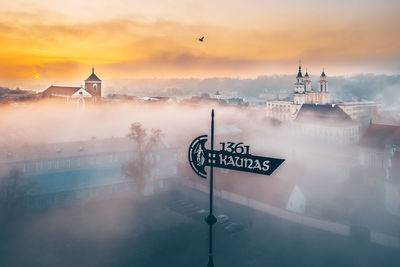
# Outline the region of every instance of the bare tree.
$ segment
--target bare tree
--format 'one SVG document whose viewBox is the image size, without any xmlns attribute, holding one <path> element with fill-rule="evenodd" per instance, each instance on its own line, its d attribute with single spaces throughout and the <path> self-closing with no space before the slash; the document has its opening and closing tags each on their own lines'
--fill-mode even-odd
<svg viewBox="0 0 400 267">
<path fill-rule="evenodd" d="M 0 179 L 0 204 L 1 210 L 2 215 L 8 216 L 17 214 L 24 206 L 25 199 L 28 193 L 31 191 L 35 184 L 32 180 L 23 176 L 22 172 L 18 169 L 13 168 L 8 174 Z"/>
<path fill-rule="evenodd" d="M 132 124 L 131 123 L 130 131 L 127 135 L 127 137 L 136 141 L 138 151 L 141 151 L 143 143 L 144 143 L 147 135 L 146 131 L 141 124 L 142 123 L 136 122 Z"/>
<path fill-rule="evenodd" d="M 147 132 L 140 122 L 135 123 L 131 124 L 130 131 L 127 135 L 127 137 L 135 141 L 137 146 L 137 156 L 132 160 L 124 164 L 122 164 L 121 169 L 122 172 L 125 176 L 134 180 L 141 193 L 144 188 L 146 179 L 150 174 L 152 166 L 151 162 L 148 160 L 149 156 L 154 149 L 160 144 L 161 140 L 164 135 L 160 129 L 151 129 L 151 133 L 150 136 L 147 136 Z"/>
</svg>

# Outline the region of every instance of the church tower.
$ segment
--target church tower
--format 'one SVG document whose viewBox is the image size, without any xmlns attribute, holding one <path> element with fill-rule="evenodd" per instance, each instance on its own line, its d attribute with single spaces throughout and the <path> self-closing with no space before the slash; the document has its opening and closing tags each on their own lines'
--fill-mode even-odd
<svg viewBox="0 0 400 267">
<path fill-rule="evenodd" d="M 303 76 L 301 72 L 301 65 L 299 62 L 299 69 L 298 73 L 296 77 L 296 81 L 294 84 L 294 103 L 297 104 L 304 104 L 306 100 L 306 89 Z"/>
<path fill-rule="evenodd" d="M 85 90 L 88 92 L 93 96 L 93 100 L 96 102 L 101 100 L 101 89 L 102 81 L 96 76 L 94 72 L 94 68 L 92 66 L 92 73 L 85 81 Z"/>
<path fill-rule="evenodd" d="M 317 91 L 322 92 L 328 92 L 328 83 L 326 77 L 326 73 L 325 75 L 324 68 L 323 70 L 320 77 L 319 86 L 319 90 Z"/>
<path fill-rule="evenodd" d="M 318 102 L 322 104 L 325 104 L 329 103 L 330 99 L 329 101 L 328 83 L 324 69 L 323 70 L 321 74 L 318 88 L 317 93 L 318 91 Z"/>
<path fill-rule="evenodd" d="M 307 69 L 304 77 L 304 81 L 305 89 L 306 93 L 310 92 L 312 89 L 311 82 Z"/>
</svg>

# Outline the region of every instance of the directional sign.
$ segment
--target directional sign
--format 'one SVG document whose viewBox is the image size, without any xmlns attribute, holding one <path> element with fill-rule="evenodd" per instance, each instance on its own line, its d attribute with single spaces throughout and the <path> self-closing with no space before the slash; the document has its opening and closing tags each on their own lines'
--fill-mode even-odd
<svg viewBox="0 0 400 267">
<path fill-rule="evenodd" d="M 211 166 L 221 168 L 266 175 L 271 175 L 284 161 L 284 159 L 273 158 L 260 156 L 251 155 L 249 152 L 250 147 L 243 144 L 244 143 L 224 142 L 220 143 L 222 149 L 218 151 L 212 151 L 206 148 L 205 145 L 207 141 L 207 135 L 202 135 L 193 140 L 188 151 L 188 157 L 190 165 L 196 174 L 205 179 L 207 176 L 205 169 L 206 166 Z"/>
<path fill-rule="evenodd" d="M 214 150 L 214 108 L 211 113 L 211 142 L 210 149 L 206 149 L 205 145 L 207 141 L 207 135 L 200 136 L 193 140 L 189 147 L 188 154 L 188 159 L 191 167 L 196 174 L 205 179 L 207 178 L 207 174 L 205 167 L 209 166 L 209 174 L 210 192 L 209 190 L 210 206 L 209 215 L 205 218 L 205 222 L 209 225 L 209 251 L 208 253 L 209 259 L 207 267 L 214 267 L 213 259 L 212 240 L 212 226 L 217 222 L 217 218 L 213 214 L 213 167 L 216 167 L 266 175 L 270 175 L 283 163 L 284 159 L 271 158 L 267 157 L 251 155 L 249 152 L 250 148 L 242 143 L 226 142 L 220 143 L 221 147 L 219 151 Z"/>
</svg>

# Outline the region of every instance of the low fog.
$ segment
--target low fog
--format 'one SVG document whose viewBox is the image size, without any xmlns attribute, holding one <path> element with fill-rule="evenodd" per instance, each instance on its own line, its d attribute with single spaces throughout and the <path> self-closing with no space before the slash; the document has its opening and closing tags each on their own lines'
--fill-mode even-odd
<svg viewBox="0 0 400 267">
<path fill-rule="evenodd" d="M 207 228 L 200 211 L 208 209 L 208 195 L 185 185 L 189 183 L 208 186 L 208 181 L 194 175 L 187 162 L 187 149 L 192 140 L 199 135 L 209 134 L 211 109 L 215 108 L 216 150 L 220 149 L 220 142 L 243 142 L 250 147 L 250 154 L 286 159 L 273 175 L 267 176 L 219 170 L 215 171 L 215 190 L 225 190 L 246 196 L 251 199 L 272 199 L 274 207 L 284 210 L 286 201 L 296 185 L 304 195 L 307 206 L 305 216 L 353 227 L 362 232 L 368 228 L 381 233 L 388 226 L 392 235 L 398 236 L 399 218 L 383 212 L 384 208 L 373 187 L 362 181 L 362 173 L 353 170 L 360 167 L 358 144 L 338 145 L 302 135 L 289 125 L 265 118 L 265 109 L 219 105 L 214 103 L 138 102 L 87 104 L 85 108 L 55 100 L 43 100 L 32 102 L 21 102 L 17 105 L 1 105 L 0 110 L 0 145 L 2 156 L 2 169 L 7 167 L 7 153 L 50 144 L 81 142 L 108 142 L 107 140 L 126 138 L 133 123 L 140 123 L 150 138 L 152 129 L 161 129 L 162 135 L 158 150 L 169 149 L 177 154 L 177 174 L 162 185 L 166 190 L 143 196 L 136 191 L 122 190 L 111 196 L 101 197 L 101 189 L 90 201 L 76 200 L 71 203 L 54 204 L 30 210 L 26 209 L 2 219 L 4 230 L 0 237 L 0 254 L 8 256 L 0 256 L 0 266 L 72 266 L 205 266 L 207 261 Z M 261 266 L 281 264 L 295 266 L 394 266 L 399 262 L 398 249 L 372 244 L 361 234 L 345 236 L 307 226 L 216 197 L 216 214 L 227 214 L 230 222 L 241 223 L 245 231 L 231 234 L 223 223 L 216 225 L 215 258 L 216 266 Z M 349 99 L 364 96 L 383 101 L 392 101 L 387 92 L 394 92 L 400 83 L 400 77 L 362 75 L 352 78 L 333 77 L 328 80 L 337 98 Z M 291 88 L 292 76 L 286 78 L 262 77 L 252 80 L 217 79 L 203 80 L 199 85 L 202 91 L 210 92 L 219 87 L 222 91 L 235 90 L 239 93 L 257 96 L 268 89 Z M 123 168 L 118 166 L 106 169 L 99 165 L 99 171 L 68 173 L 55 172 L 44 178 L 55 181 L 60 177 L 79 180 L 87 174 L 95 180 L 97 174 L 106 180 L 123 175 Z M 130 142 L 127 149 L 137 153 L 135 142 Z M 365 86 L 375 80 L 375 91 Z M 3 169 L 1 173 L 5 177 L 8 173 Z M 189 214 L 188 207 L 193 209 Z M 284 205 L 279 204 L 284 199 Z"/>
<path fill-rule="evenodd" d="M 232 78 L 185 79 L 159 79 L 111 80 L 113 86 L 106 86 L 106 90 L 108 94 L 119 93 L 148 96 L 149 94 L 155 96 L 188 96 L 203 93 L 213 94 L 218 90 L 228 95 L 247 97 L 258 97 L 263 94 L 292 93 L 294 75 L 276 75 L 260 76 L 254 79 Z M 328 80 L 330 91 L 335 101 L 356 101 L 363 100 L 376 101 L 383 104 L 387 107 L 397 107 L 396 102 L 400 97 L 400 75 L 392 75 L 362 74 L 351 76 L 330 76 L 327 69 Z M 315 74 L 311 74 L 310 78 L 312 82 L 313 88 L 317 88 L 319 79 L 319 73 Z"/>
</svg>

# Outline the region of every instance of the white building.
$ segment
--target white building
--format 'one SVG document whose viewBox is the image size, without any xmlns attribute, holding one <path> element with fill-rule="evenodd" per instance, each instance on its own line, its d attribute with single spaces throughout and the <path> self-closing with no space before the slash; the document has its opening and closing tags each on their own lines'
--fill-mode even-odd
<svg viewBox="0 0 400 267">
<path fill-rule="evenodd" d="M 325 143 L 344 144 L 349 144 L 356 143 L 359 139 L 359 124 L 351 119 L 352 118 L 335 104 L 322 105 L 316 104 L 303 104 L 295 119 L 293 125 L 296 135 L 301 135 L 312 138 L 316 141 L 320 141 Z"/>
<path fill-rule="evenodd" d="M 368 128 L 372 122 L 374 122 L 378 117 L 380 108 L 380 104 L 370 101 L 366 101 L 364 102 L 345 102 L 337 103 L 338 106 L 355 121 L 360 124 L 360 132 L 362 132 Z"/>
<path fill-rule="evenodd" d="M 293 121 L 301 107 L 301 105 L 299 104 L 294 104 L 294 102 L 290 101 L 268 101 L 267 104 L 267 117 L 273 118 L 282 121 Z"/>
</svg>

